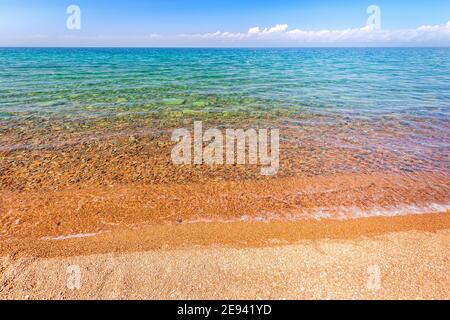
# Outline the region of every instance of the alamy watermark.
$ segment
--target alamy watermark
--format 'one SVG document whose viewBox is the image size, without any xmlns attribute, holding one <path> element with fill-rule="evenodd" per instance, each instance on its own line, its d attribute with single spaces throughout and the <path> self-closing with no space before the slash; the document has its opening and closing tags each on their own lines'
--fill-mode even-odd
<svg viewBox="0 0 450 320">
<path fill-rule="evenodd" d="M 381 30 L 381 10 L 379 6 L 375 5 L 370 5 L 367 9 L 367 14 L 371 15 L 367 19 L 366 27 L 370 30 Z"/>
<path fill-rule="evenodd" d="M 252 165 L 261 165 L 261 174 L 265 176 L 269 176 L 277 174 L 279 169 L 280 152 L 279 141 L 279 130 L 277 129 L 229 129 L 222 131 L 216 128 L 211 128 L 204 131 L 202 121 L 194 121 L 193 137 L 191 131 L 185 128 L 173 130 L 172 141 L 177 143 L 172 152 L 171 157 L 174 164 L 179 165 L 185 164 L 206 165 L 243 165 L 247 164 Z"/>
<path fill-rule="evenodd" d="M 68 30 L 81 30 L 81 10 L 79 6 L 77 5 L 71 5 L 67 7 L 66 12 L 66 13 L 70 15 L 67 19 L 66 22 L 66 26 Z"/>
<path fill-rule="evenodd" d="M 373 291 L 377 291 L 381 289 L 381 271 L 379 266 L 377 265 L 371 265 L 373 266 L 369 266 L 367 272 L 368 272 L 367 283 L 367 289 Z"/>
<path fill-rule="evenodd" d="M 67 277 L 66 281 L 66 285 L 69 290 L 80 290 L 81 288 L 81 270 L 79 266 L 77 265 L 72 265 L 67 267 L 66 271 Z"/>
</svg>

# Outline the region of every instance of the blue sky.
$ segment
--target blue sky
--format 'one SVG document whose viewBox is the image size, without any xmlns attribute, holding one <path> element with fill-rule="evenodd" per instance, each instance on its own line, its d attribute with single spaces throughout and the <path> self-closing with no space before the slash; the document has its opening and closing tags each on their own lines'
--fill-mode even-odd
<svg viewBox="0 0 450 320">
<path fill-rule="evenodd" d="M 399 0 L 347 1 L 325 0 L 308 1 L 296 0 L 149 0 L 70 0 L 0 0 L 0 45 L 7 46 L 183 46 L 297 46 L 393 45 L 450 45 L 450 0 L 445 0 Z M 375 3 L 381 10 L 382 30 L 372 33 L 359 30 L 365 26 L 368 16 L 366 11 L 367 7 Z M 81 8 L 81 30 L 67 30 L 66 21 L 69 16 L 66 12 L 66 8 L 73 3 Z M 260 32 L 248 35 L 249 28 L 259 27 Z M 275 32 L 265 32 L 278 25 L 283 26 L 271 30 L 280 30 Z"/>
</svg>

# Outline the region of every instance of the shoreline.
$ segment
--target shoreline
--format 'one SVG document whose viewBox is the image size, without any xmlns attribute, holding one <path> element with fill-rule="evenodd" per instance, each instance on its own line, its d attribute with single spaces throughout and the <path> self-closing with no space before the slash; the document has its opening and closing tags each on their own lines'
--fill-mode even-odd
<svg viewBox="0 0 450 320">
<path fill-rule="evenodd" d="M 126 226 L 113 230 L 98 233 L 69 235 L 53 237 L 26 237 L 0 241 L 0 256 L 11 255 L 15 257 L 26 257 L 45 258 L 79 256 L 97 254 L 174 250 L 174 249 L 223 247 L 238 248 L 257 248 L 282 246 L 296 244 L 306 241 L 337 240 L 350 241 L 394 233 L 406 232 L 435 233 L 441 231 L 450 230 L 450 211 L 438 214 L 409 215 L 392 217 L 376 217 L 353 219 L 343 221 L 330 219 L 297 221 L 251 222 L 217 223 L 206 223 L 186 224 Z"/>
<path fill-rule="evenodd" d="M 448 202 L 450 189 L 448 175 L 444 174 L 417 173 L 408 175 L 380 174 L 343 174 L 319 177 L 295 177 L 240 181 L 207 181 L 203 183 L 157 184 L 132 184 L 104 187 L 89 186 L 50 191 L 3 191 L 0 195 L 0 210 L 5 213 L 0 216 L 0 240 L 11 239 L 56 237 L 118 231 L 132 227 L 168 225 L 182 226 L 199 222 L 225 222 L 229 224 L 240 221 L 255 222 L 311 221 L 346 220 L 368 216 L 415 214 L 436 211 L 448 211 Z"/>
</svg>

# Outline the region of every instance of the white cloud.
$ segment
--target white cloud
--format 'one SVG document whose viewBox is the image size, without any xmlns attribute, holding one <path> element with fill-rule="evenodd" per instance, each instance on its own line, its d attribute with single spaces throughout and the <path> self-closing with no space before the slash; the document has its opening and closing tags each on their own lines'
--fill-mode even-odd
<svg viewBox="0 0 450 320">
<path fill-rule="evenodd" d="M 280 34 L 285 33 L 289 25 L 286 24 L 278 24 L 269 28 L 264 28 L 263 30 L 258 26 L 250 28 L 247 33 L 234 32 L 224 32 L 218 31 L 214 33 L 194 34 L 181 34 L 175 37 L 195 39 L 238 39 L 242 40 L 249 39 L 253 37 L 257 37 L 266 36 L 272 34 Z"/>
<path fill-rule="evenodd" d="M 258 27 L 252 27 L 254 28 L 250 28 L 248 32 L 248 34 L 256 34 L 260 33 L 260 28 Z"/>
<path fill-rule="evenodd" d="M 260 27 L 254 27 L 249 29 L 248 34 L 251 35 L 257 35 L 275 33 L 282 33 L 286 31 L 288 27 L 288 25 L 286 24 L 278 24 L 274 26 L 269 28 L 265 28 L 261 31 Z"/>
<path fill-rule="evenodd" d="M 184 35 L 192 39 L 229 40 L 239 40 L 242 42 L 247 42 L 256 43 L 264 41 L 271 41 L 271 43 L 287 43 L 296 45 L 316 43 L 320 44 L 359 43 L 363 44 L 378 43 L 416 43 L 438 41 L 450 44 L 450 20 L 444 25 L 426 25 L 420 26 L 415 29 L 395 30 L 374 30 L 369 26 L 358 28 L 341 29 L 331 30 L 326 29 L 313 31 L 309 30 L 295 29 L 288 30 L 288 24 L 278 24 L 269 28 L 262 29 L 258 26 L 250 28 L 247 33 L 240 33 L 220 32 L 195 35 Z"/>
<path fill-rule="evenodd" d="M 436 25 L 423 25 L 419 27 L 416 29 L 419 31 L 436 31 L 440 29 L 440 26 Z"/>
<path fill-rule="evenodd" d="M 44 46 L 56 43 L 71 46 L 101 46 L 105 45 L 120 46 L 335 46 L 358 45 L 366 46 L 387 45 L 443 45 L 450 46 L 450 20 L 446 23 L 441 25 L 423 25 L 414 29 L 396 30 L 373 30 L 369 27 L 327 30 L 315 30 L 289 29 L 287 24 L 278 24 L 274 26 L 262 28 L 258 26 L 252 27 L 246 32 L 226 32 L 218 31 L 211 33 L 166 35 L 157 34 L 120 36 L 116 35 L 80 36 L 68 35 L 59 37 L 43 36 L 25 37 L 20 39 L 0 36 L 0 45 L 26 46 L 31 45 Z"/>
<path fill-rule="evenodd" d="M 285 32 L 287 30 L 288 26 L 287 24 L 277 24 L 277 25 L 271 28 L 270 28 L 268 32 L 270 33 L 274 33 Z"/>
</svg>

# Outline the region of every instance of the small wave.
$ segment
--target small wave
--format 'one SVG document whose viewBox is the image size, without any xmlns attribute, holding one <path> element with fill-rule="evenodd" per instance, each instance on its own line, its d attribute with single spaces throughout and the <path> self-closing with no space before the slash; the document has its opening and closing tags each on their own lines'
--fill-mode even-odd
<svg viewBox="0 0 450 320">
<path fill-rule="evenodd" d="M 97 233 L 90 233 L 86 234 L 79 234 L 62 236 L 52 237 L 45 237 L 41 238 L 41 240 L 50 241 L 61 241 L 69 239 L 85 238 L 89 237 L 93 237 L 99 234 Z"/>
<path fill-rule="evenodd" d="M 426 205 L 404 205 L 386 208 L 378 207 L 367 209 L 363 209 L 356 207 L 317 208 L 296 212 L 281 214 L 270 212 L 262 213 L 256 216 L 244 215 L 239 218 L 220 219 L 208 218 L 202 218 L 186 221 L 190 224 L 203 223 L 222 223 L 245 222 L 261 222 L 268 223 L 274 221 L 289 221 L 312 220 L 344 220 L 359 219 L 373 217 L 388 217 L 414 215 L 418 215 L 436 213 L 447 213 L 450 209 L 450 204 L 438 204 L 434 203 Z"/>
</svg>

